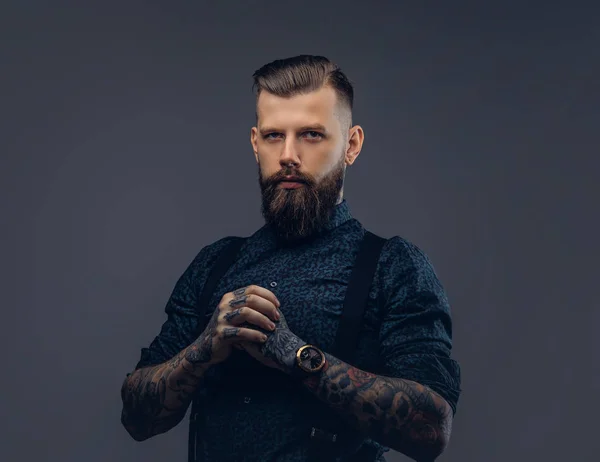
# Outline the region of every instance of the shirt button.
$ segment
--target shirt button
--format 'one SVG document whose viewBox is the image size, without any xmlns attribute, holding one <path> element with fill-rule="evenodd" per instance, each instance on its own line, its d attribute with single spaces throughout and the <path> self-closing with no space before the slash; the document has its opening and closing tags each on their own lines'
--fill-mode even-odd
<svg viewBox="0 0 600 462">
<path fill-rule="evenodd" d="M 276 287 L 277 285 L 278 284 L 274 281 L 270 283 L 271 288 L 272 287 Z"/>
</svg>

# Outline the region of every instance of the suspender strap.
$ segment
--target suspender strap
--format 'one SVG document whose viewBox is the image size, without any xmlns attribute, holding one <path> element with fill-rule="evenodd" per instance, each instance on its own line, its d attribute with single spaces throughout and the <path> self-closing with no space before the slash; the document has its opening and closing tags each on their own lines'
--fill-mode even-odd
<svg viewBox="0 0 600 462">
<path fill-rule="evenodd" d="M 208 305 L 219 281 L 225 274 L 229 268 L 235 261 L 238 253 L 246 238 L 238 237 L 233 240 L 224 247 L 219 254 L 207 278 L 197 304 L 196 309 L 199 316 L 199 330 L 205 329 L 204 320 Z M 201 452 L 197 446 L 199 443 L 197 432 L 199 423 L 198 422 L 199 415 L 196 409 L 197 405 L 196 398 L 192 402 L 188 441 L 188 462 L 197 462 L 204 459 Z"/>
<path fill-rule="evenodd" d="M 220 252 L 209 274 L 205 283 L 201 294 L 198 300 L 197 311 L 200 316 L 202 321 L 207 309 L 207 306 L 216 288 L 217 284 L 237 258 L 237 255 L 246 238 L 239 237 L 235 237 L 235 239 L 228 243 Z"/>
<path fill-rule="evenodd" d="M 350 278 L 345 297 L 343 309 L 336 335 L 335 343 L 331 349 L 330 353 L 337 358 L 352 364 L 355 358 L 358 344 L 358 335 L 363 322 L 364 313 L 368 300 L 369 292 L 383 246 L 387 240 L 366 230 L 364 237 L 360 245 Z M 312 428 L 308 458 L 309 462 L 323 462 L 336 460 L 335 454 L 339 454 L 341 449 L 336 446 L 340 440 L 337 434 L 329 432 L 327 424 L 323 421 L 323 424 Z M 373 462 L 377 455 L 377 447 L 363 445 L 358 452 L 346 459 L 349 462 Z"/>
<path fill-rule="evenodd" d="M 364 313 L 367 304 L 369 292 L 383 246 L 386 240 L 366 230 L 354 264 L 345 296 L 343 310 L 332 349 L 331 354 L 336 357 L 350 363 L 355 359 L 359 332 L 363 322 Z"/>
</svg>

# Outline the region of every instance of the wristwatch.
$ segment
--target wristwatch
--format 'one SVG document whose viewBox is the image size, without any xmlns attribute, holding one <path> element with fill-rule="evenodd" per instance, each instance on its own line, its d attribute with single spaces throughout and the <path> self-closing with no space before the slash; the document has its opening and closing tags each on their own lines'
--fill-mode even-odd
<svg viewBox="0 0 600 462">
<path fill-rule="evenodd" d="M 305 344 L 296 351 L 296 369 L 300 371 L 300 375 L 307 376 L 317 373 L 322 370 L 326 362 L 326 357 L 322 350 L 315 346 L 310 344 Z"/>
</svg>

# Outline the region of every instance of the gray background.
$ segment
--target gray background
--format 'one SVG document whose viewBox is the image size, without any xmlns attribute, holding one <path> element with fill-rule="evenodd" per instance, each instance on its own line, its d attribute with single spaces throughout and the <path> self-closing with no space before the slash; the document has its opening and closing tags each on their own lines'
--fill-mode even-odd
<svg viewBox="0 0 600 462">
<path fill-rule="evenodd" d="M 450 446 L 439 461 L 593 461 L 598 450 L 599 372 L 595 332 L 600 319 L 596 283 L 598 244 L 599 10 L 592 2 L 399 2 L 221 2 L 18 2 L 3 2 L 0 18 L 2 328 L 2 422 L 0 458 L 5 461 L 186 461 L 186 424 L 139 445 L 120 427 L 120 384 L 164 321 L 163 307 L 178 277 L 202 247 L 225 235 L 249 235 L 262 225 L 255 163 L 248 137 L 254 118 L 251 72 L 271 60 L 303 53 L 323 54 L 339 64 L 356 85 L 355 122 L 362 125 L 367 135 L 361 155 L 347 174 L 346 197 L 355 217 L 371 230 L 386 237 L 402 235 L 428 252 L 453 304 L 455 356 L 463 368 L 463 389 Z M 407 460 L 397 453 L 387 453 L 390 461 Z"/>
</svg>

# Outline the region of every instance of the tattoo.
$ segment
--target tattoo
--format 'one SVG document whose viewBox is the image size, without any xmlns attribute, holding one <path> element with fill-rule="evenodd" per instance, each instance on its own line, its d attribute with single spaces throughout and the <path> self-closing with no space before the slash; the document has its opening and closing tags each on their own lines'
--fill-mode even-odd
<svg viewBox="0 0 600 462">
<path fill-rule="evenodd" d="M 154 435 L 168 431 L 182 420 L 194 393 L 202 382 L 204 374 L 214 357 L 214 341 L 217 334 L 218 317 L 221 311 L 216 309 L 201 336 L 186 349 L 167 362 L 156 366 L 139 369 L 128 375 L 121 389 L 123 407 L 121 419 L 123 424 L 134 439 L 141 441 Z M 246 304 L 245 286 L 233 292 L 235 298 L 230 303 L 231 307 Z M 239 335 L 239 327 L 223 328 L 223 338 L 230 338 Z M 240 314 L 239 309 L 225 315 L 228 321 Z"/>
<path fill-rule="evenodd" d="M 236 309 L 235 311 L 229 312 L 224 315 L 224 319 L 228 321 L 230 321 L 235 318 L 240 316 L 241 314 L 241 309 Z"/>
<path fill-rule="evenodd" d="M 237 327 L 233 327 L 229 328 L 224 328 L 223 331 L 223 337 L 225 338 L 229 338 L 236 337 L 238 334 L 240 329 Z"/>
<path fill-rule="evenodd" d="M 443 398 L 427 387 L 413 381 L 373 374 L 354 367 L 325 352 L 326 362 L 321 372 L 303 379 L 302 384 L 322 401 L 345 417 L 350 424 L 367 436 L 414 459 L 424 462 L 434 460 L 444 449 L 450 437 L 452 418 L 452 410 Z M 260 351 L 267 361 L 263 363 L 289 373 L 295 368 L 295 357 L 297 349 L 306 343 L 291 331 L 282 312 L 278 309 L 280 320 L 275 322 L 276 331 L 266 332 L 267 341 L 260 346 Z"/>
<path fill-rule="evenodd" d="M 288 329 L 283 329 L 276 322 L 276 330 L 271 332 L 260 330 L 267 333 L 267 340 L 262 346 L 261 351 L 265 357 L 273 360 L 280 365 L 282 370 L 289 372 L 294 368 L 296 351 L 302 346 L 307 343 L 294 334 Z"/>
<path fill-rule="evenodd" d="M 245 287 L 237 289 L 232 292 L 235 297 L 237 297 L 245 294 L 247 287 Z"/>
<path fill-rule="evenodd" d="M 281 370 L 287 373 L 291 372 L 294 367 L 295 361 L 295 355 L 298 348 L 307 343 L 297 336 L 290 330 L 284 315 L 280 309 L 276 309 L 280 316 L 279 322 L 274 320 L 275 330 L 271 331 L 255 326 L 250 327 L 261 332 L 267 336 L 266 342 L 261 345 L 261 353 L 267 358 L 272 360 L 275 365 Z"/>
<path fill-rule="evenodd" d="M 303 381 L 303 385 L 315 394 L 318 398 L 349 419 L 355 427 L 379 442 L 418 460 L 432 460 L 442 452 L 450 436 L 452 419 L 452 411 L 444 399 L 427 387 L 413 381 L 377 375 L 358 369 L 326 353 L 327 362 L 321 373 L 316 377 L 309 377 Z"/>
<path fill-rule="evenodd" d="M 216 335 L 216 328 L 218 324 L 218 311 L 215 312 L 208 323 L 202 335 L 189 347 L 185 350 L 185 359 L 193 365 L 196 365 L 208 363 L 212 358 L 213 340 Z"/>
<path fill-rule="evenodd" d="M 153 367 L 141 368 L 128 375 L 121 389 L 121 395 L 123 403 L 121 421 L 133 438 L 140 441 L 160 433 L 164 433 L 179 423 L 185 415 L 188 406 L 194 393 L 202 381 L 202 365 L 199 359 L 196 366 L 190 362 L 189 366 L 184 360 L 195 355 L 200 358 L 198 345 L 193 345 L 165 363 Z"/>
<path fill-rule="evenodd" d="M 247 296 L 245 295 L 241 296 L 236 297 L 229 302 L 229 306 L 231 307 L 235 307 L 241 305 L 245 305 L 247 301 Z"/>
<path fill-rule="evenodd" d="M 213 316 L 200 337 L 188 347 L 167 362 L 156 366 L 138 369 L 128 376 L 123 385 L 121 391 L 123 406 L 121 421 L 134 439 L 141 441 L 157 434 L 166 432 L 182 421 L 193 395 L 201 384 L 203 376 L 213 358 L 213 341 L 216 335 L 216 329 L 219 311 L 215 310 Z M 224 331 L 224 336 L 232 336 L 240 329 L 232 328 Z"/>
</svg>

